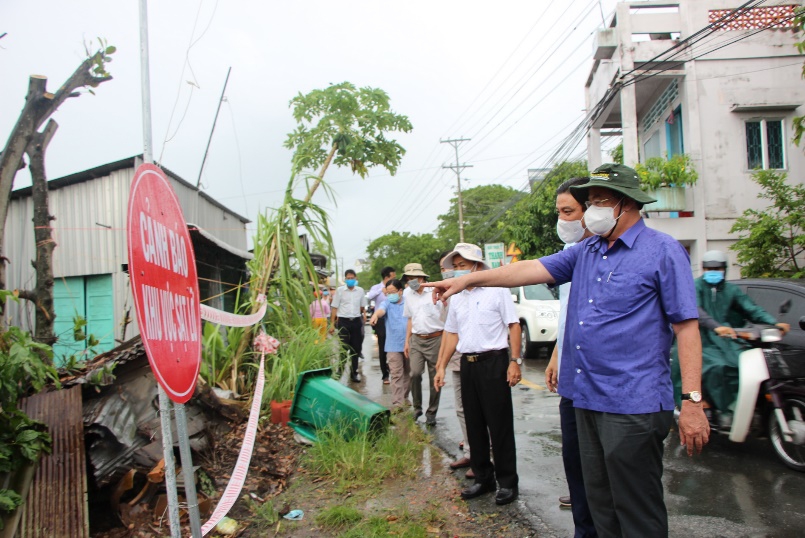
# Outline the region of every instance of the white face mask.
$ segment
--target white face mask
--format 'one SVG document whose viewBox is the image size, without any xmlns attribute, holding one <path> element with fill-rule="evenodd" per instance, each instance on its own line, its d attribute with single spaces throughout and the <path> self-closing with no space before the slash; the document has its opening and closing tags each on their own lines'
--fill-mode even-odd
<svg viewBox="0 0 805 538">
<path fill-rule="evenodd" d="M 616 218 L 615 215 L 615 210 L 617 206 L 613 207 L 600 207 L 592 205 L 585 211 L 584 219 L 588 230 L 594 234 L 599 236 L 608 233 L 616 226 L 617 222 L 623 213 Z M 622 203 L 622 199 L 618 204 Z"/>
<path fill-rule="evenodd" d="M 585 230 L 582 224 L 581 220 L 576 220 L 570 221 L 559 219 L 557 222 L 557 236 L 566 244 L 570 244 L 575 243 L 582 239 Z"/>
</svg>

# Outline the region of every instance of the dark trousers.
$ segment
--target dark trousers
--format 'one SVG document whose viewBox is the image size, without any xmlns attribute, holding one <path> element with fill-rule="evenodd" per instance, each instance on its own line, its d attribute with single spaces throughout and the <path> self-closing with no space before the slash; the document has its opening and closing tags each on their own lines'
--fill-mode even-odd
<svg viewBox="0 0 805 538">
<path fill-rule="evenodd" d="M 385 322 L 385 316 L 379 319 L 374 329 L 377 336 L 379 352 L 378 355 L 382 377 L 384 380 L 389 378 L 390 372 L 387 360 L 387 354 L 385 350 L 386 333 Z"/>
<path fill-rule="evenodd" d="M 593 538 L 597 535 L 586 497 L 580 452 L 575 410 L 573 406 L 573 401 L 562 396 L 559 405 L 562 439 L 562 457 L 571 499 L 571 508 L 575 529 L 574 538 Z"/>
<path fill-rule="evenodd" d="M 614 537 L 636 538 L 668 536 L 668 524 L 662 484 L 664 440 L 667 436 L 673 420 L 673 411 L 631 415 L 606 413 L 576 408 L 576 415 L 584 480 L 588 501 L 598 535 L 603 538 Z"/>
<path fill-rule="evenodd" d="M 346 348 L 348 356 L 351 362 L 351 368 L 350 372 L 353 376 L 357 373 L 358 365 L 358 357 L 361 347 L 362 339 L 361 330 L 362 324 L 362 317 L 352 318 L 343 318 L 339 317 L 337 320 L 337 325 L 339 337 Z"/>
<path fill-rule="evenodd" d="M 472 448 L 470 456 L 471 464 L 476 483 L 487 483 L 496 479 L 500 488 L 512 488 L 518 486 L 518 477 L 516 467 L 516 453 L 513 423 L 513 408 L 510 388 L 506 379 L 509 362 L 508 353 L 504 350 L 495 356 L 473 363 L 466 360 L 466 356 L 462 356 L 460 373 L 462 389 L 462 399 L 467 430 L 468 443 Z M 490 436 L 494 459 L 494 466 L 490 457 Z"/>
</svg>

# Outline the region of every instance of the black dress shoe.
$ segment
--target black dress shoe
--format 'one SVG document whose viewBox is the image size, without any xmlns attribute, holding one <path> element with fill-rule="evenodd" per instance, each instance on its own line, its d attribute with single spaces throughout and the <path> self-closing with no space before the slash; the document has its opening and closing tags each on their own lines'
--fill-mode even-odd
<svg viewBox="0 0 805 538">
<path fill-rule="evenodd" d="M 351 381 L 355 383 L 359 383 L 360 381 L 360 375 L 358 374 L 354 374 L 350 376 Z"/>
<path fill-rule="evenodd" d="M 471 486 L 461 492 L 461 497 L 466 500 L 472 499 L 480 496 L 486 493 L 490 492 L 495 491 L 495 483 L 492 481 L 485 483 L 480 483 L 476 482 Z"/>
<path fill-rule="evenodd" d="M 500 488 L 496 495 L 495 501 L 497 505 L 505 505 L 510 503 L 517 499 L 518 495 L 518 487 L 516 486 L 512 488 Z"/>
</svg>

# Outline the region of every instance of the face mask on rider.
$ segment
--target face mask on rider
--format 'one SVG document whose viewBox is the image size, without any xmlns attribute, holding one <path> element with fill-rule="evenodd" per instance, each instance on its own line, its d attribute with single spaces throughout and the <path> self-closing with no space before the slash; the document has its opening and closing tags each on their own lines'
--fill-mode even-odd
<svg viewBox="0 0 805 538">
<path fill-rule="evenodd" d="M 704 271 L 703 276 L 704 281 L 709 284 L 714 285 L 718 284 L 724 280 L 724 273 L 721 271 Z"/>
<path fill-rule="evenodd" d="M 592 205 L 585 211 L 584 218 L 587 228 L 591 232 L 596 235 L 604 235 L 611 231 L 616 225 L 618 220 L 625 212 L 621 213 L 616 219 L 615 214 L 615 209 L 623 202 L 622 198 L 615 207 L 600 207 Z"/>
<path fill-rule="evenodd" d="M 581 220 L 574 220 L 570 221 L 559 219 L 557 222 L 557 236 L 566 244 L 570 244 L 578 242 L 583 236 L 585 230 Z"/>
</svg>

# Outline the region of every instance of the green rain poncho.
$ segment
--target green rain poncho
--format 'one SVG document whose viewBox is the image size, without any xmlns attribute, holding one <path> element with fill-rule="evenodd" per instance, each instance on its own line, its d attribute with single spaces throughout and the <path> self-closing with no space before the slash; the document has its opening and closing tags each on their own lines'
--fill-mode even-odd
<svg viewBox="0 0 805 538">
<path fill-rule="evenodd" d="M 700 313 L 699 325 L 702 343 L 703 364 L 702 369 L 702 390 L 707 400 L 720 411 L 729 411 L 737 396 L 739 355 L 749 347 L 741 341 L 718 336 L 714 331 L 715 327 L 726 326 L 737 328 L 744 327 L 749 323 L 776 324 L 776 320 L 764 310 L 758 306 L 734 284 L 723 282 L 716 285 L 707 284 L 701 277 L 695 280 L 697 303 Z M 672 373 L 674 380 L 676 402 L 680 404 L 681 382 L 676 343 L 672 350 Z"/>
</svg>

